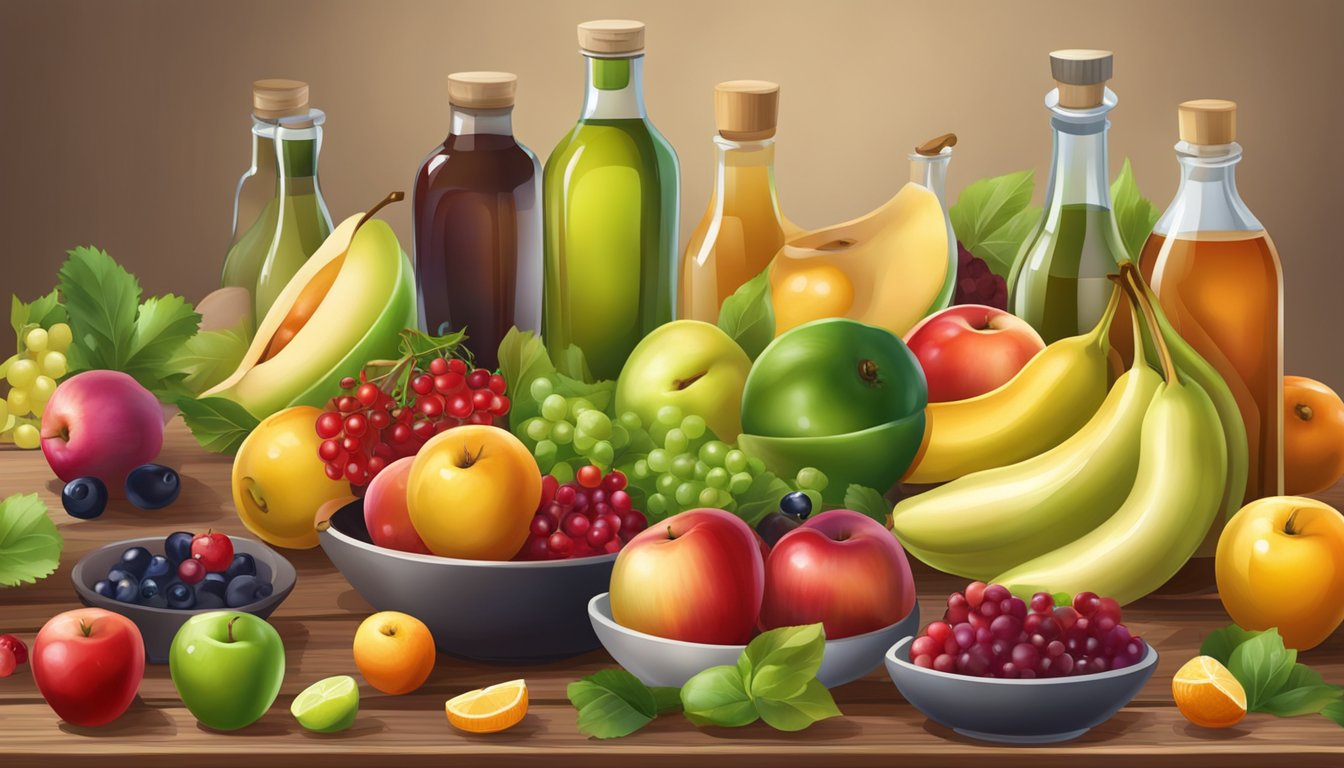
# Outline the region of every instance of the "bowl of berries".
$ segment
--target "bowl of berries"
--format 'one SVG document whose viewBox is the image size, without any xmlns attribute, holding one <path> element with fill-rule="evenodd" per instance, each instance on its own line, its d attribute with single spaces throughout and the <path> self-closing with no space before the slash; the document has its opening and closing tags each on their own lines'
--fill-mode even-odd
<svg viewBox="0 0 1344 768">
<path fill-rule="evenodd" d="M 124 615 L 138 626 L 144 641 L 147 659 L 152 663 L 167 663 L 170 645 L 179 628 L 194 614 L 215 610 L 234 609 L 267 618 L 290 593 L 296 584 L 296 571 L 287 560 L 261 542 L 212 531 L 204 533 L 174 532 L 165 538 L 149 537 L 131 539 L 109 544 L 87 554 L 76 563 L 71 573 L 75 591 L 82 603 Z"/>
<path fill-rule="evenodd" d="M 931 719 L 963 735 L 985 741 L 1028 744 L 1071 740 L 1104 722 L 1135 698 L 1154 671 L 1159 654 L 1123 624 L 1120 606 L 1113 599 L 1084 591 L 1071 598 L 1038 591 L 1028 602 L 1001 585 L 976 582 L 950 596 L 943 620 L 930 623 L 919 635 L 904 638 L 889 650 L 885 660 L 889 675 L 906 700 Z"/>
</svg>

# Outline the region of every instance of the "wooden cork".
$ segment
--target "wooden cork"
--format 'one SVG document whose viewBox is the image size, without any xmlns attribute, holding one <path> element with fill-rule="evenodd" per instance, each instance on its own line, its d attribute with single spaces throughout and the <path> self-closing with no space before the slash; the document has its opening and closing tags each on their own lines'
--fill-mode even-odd
<svg viewBox="0 0 1344 768">
<path fill-rule="evenodd" d="M 479 72 L 461 72 L 448 75 L 448 85 L 449 101 L 451 105 L 465 108 L 484 109 L 499 109 L 513 106 L 515 99 L 517 83 L 517 75 L 506 72 L 477 71 Z"/>
<path fill-rule="evenodd" d="M 578 38 L 581 49 L 586 52 L 599 55 L 616 55 L 640 53 L 643 49 L 645 26 L 642 22 L 631 20 L 596 20 L 578 24 Z"/>
<path fill-rule="evenodd" d="M 1059 106 L 1068 109 L 1087 109 L 1101 106 L 1104 100 L 1105 84 L 1112 77 L 1113 65 L 1113 52 L 1091 49 L 1065 49 L 1051 52 L 1049 56 L 1051 65 L 1052 77 L 1056 80 L 1059 93 Z"/>
<path fill-rule="evenodd" d="M 287 79 L 262 79 L 253 82 L 253 111 L 256 116 L 265 119 L 274 119 L 304 113 L 308 110 L 309 100 L 309 86 L 305 82 Z"/>
<path fill-rule="evenodd" d="M 774 82 L 755 80 L 736 80 L 720 83 L 715 87 L 714 104 L 716 128 L 723 138 L 735 141 L 757 141 L 773 137 L 776 131 L 778 114 L 779 86 Z"/>
<path fill-rule="evenodd" d="M 949 147 L 954 147 L 957 143 L 957 136 L 953 133 L 945 133 L 927 141 L 915 147 L 914 152 L 921 156 L 937 156 L 941 154 L 943 149 Z"/>
<path fill-rule="evenodd" d="M 1181 103 L 1178 107 L 1178 122 L 1180 139 L 1191 144 L 1204 145 L 1219 145 L 1233 143 L 1236 138 L 1236 103 L 1230 100 L 1212 99 L 1200 99 Z"/>
</svg>

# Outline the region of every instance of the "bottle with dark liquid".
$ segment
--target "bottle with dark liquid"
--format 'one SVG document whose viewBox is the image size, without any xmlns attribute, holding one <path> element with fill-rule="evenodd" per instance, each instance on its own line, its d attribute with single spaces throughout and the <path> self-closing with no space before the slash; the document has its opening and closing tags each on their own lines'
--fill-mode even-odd
<svg viewBox="0 0 1344 768">
<path fill-rule="evenodd" d="M 513 74 L 498 72 L 470 72 L 448 75 L 452 121 L 449 136 L 422 163 L 414 188 L 414 253 L 421 328 L 434 335 L 466 328 L 468 345 L 481 368 L 496 369 L 498 344 L 511 327 L 540 332 L 542 289 L 542 246 L 541 169 L 537 157 L 514 138 L 511 122 L 517 79 Z"/>
</svg>

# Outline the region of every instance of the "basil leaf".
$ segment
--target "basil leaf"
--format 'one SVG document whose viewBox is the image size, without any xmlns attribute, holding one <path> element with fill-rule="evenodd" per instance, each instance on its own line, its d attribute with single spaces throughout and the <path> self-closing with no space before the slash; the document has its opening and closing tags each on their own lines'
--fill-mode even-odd
<svg viewBox="0 0 1344 768">
<path fill-rule="evenodd" d="M 682 710 L 680 695 L 680 689 L 675 687 L 655 687 L 650 689 L 655 702 L 656 713 L 661 715 Z"/>
<path fill-rule="evenodd" d="M 1245 630 L 1234 624 L 1210 633 L 1203 641 L 1198 654 L 1212 657 L 1225 666 L 1229 666 L 1232 655 L 1236 648 L 1246 641 L 1260 634 L 1259 632 Z"/>
<path fill-rule="evenodd" d="M 11 495 L 0 502 L 0 587 L 15 587 L 25 583 L 32 583 L 51 575 L 58 567 L 64 541 L 51 519 L 47 508 L 36 493 Z"/>
<path fill-rule="evenodd" d="M 213 452 L 231 455 L 235 454 L 247 436 L 259 423 L 258 419 L 238 403 L 223 397 L 212 396 L 200 398 L 180 397 L 176 401 L 187 426 L 202 447 Z"/>
<path fill-rule="evenodd" d="M 1240 644 L 1232 654 L 1228 668 L 1246 690 L 1248 711 L 1260 711 L 1267 701 L 1281 691 L 1296 662 L 1296 651 L 1284 647 L 1282 640 L 1276 629 L 1271 628 Z"/>
<path fill-rule="evenodd" d="M 623 670 L 612 669 L 601 671 L 567 686 L 568 698 L 578 711 L 578 729 L 586 735 L 600 739 L 617 738 L 631 734 L 645 726 L 657 716 L 659 710 L 655 694 L 632 674 Z"/>
<path fill-rule="evenodd" d="M 873 519 L 886 526 L 893 507 L 885 498 L 882 493 L 872 488 L 856 484 L 850 484 L 846 490 L 843 502 L 845 508 L 859 512 Z"/>
<path fill-rule="evenodd" d="M 768 267 L 760 273 L 740 286 L 735 292 L 724 300 L 721 306 L 717 326 L 742 347 L 748 357 L 754 360 L 774 338 L 776 325 L 772 304 Z M 737 436 L 718 436 L 725 440 L 733 440 Z"/>
<path fill-rule="evenodd" d="M 681 688 L 680 697 L 684 713 L 691 722 L 698 726 L 713 725 L 727 727 L 738 727 L 747 725 L 758 720 L 758 714 L 736 666 L 717 666 L 704 670 L 693 677 Z"/>
<path fill-rule="evenodd" d="M 742 672 L 742 676 L 752 697 L 785 700 L 802 693 L 815 678 L 823 657 L 825 640 L 822 624 L 778 628 L 763 633 L 752 640 L 742 654 L 747 663 L 747 671 Z M 743 665 L 739 662 L 739 672 Z"/>
<path fill-rule="evenodd" d="M 1339 700 L 1327 705 L 1319 713 L 1337 724 L 1344 726 L 1344 700 Z"/>
<path fill-rule="evenodd" d="M 764 698 L 756 698 L 755 705 L 762 720 L 775 729 L 790 732 L 803 730 L 818 721 L 842 715 L 830 693 L 820 681 L 813 678 L 800 693 L 783 700 Z"/>
<path fill-rule="evenodd" d="M 1118 229 L 1130 259 L 1137 262 L 1143 246 L 1159 217 L 1159 212 L 1150 201 L 1141 195 L 1136 184 L 1129 159 L 1125 159 L 1121 172 L 1111 186 L 1112 209 Z"/>
<path fill-rule="evenodd" d="M 1280 717 L 1292 717 L 1318 713 L 1326 706 L 1341 699 L 1344 691 L 1337 686 L 1322 684 L 1285 689 L 1268 700 L 1260 710 Z"/>
</svg>

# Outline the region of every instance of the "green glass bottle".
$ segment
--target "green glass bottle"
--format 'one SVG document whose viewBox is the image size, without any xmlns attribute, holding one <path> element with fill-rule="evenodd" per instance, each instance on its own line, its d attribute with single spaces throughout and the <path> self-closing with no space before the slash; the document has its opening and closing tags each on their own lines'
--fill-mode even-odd
<svg viewBox="0 0 1344 768">
<path fill-rule="evenodd" d="M 677 231 L 679 212 L 679 169 L 675 151 L 648 120 L 642 94 L 643 24 L 633 21 L 595 21 L 579 25 L 579 41 L 586 59 L 587 81 L 583 112 L 579 122 L 551 153 L 543 173 L 545 234 L 544 265 L 543 336 L 553 358 L 573 344 L 582 350 L 592 374 L 599 379 L 615 379 L 633 347 L 649 332 L 672 319 L 675 302 Z"/>
</svg>

